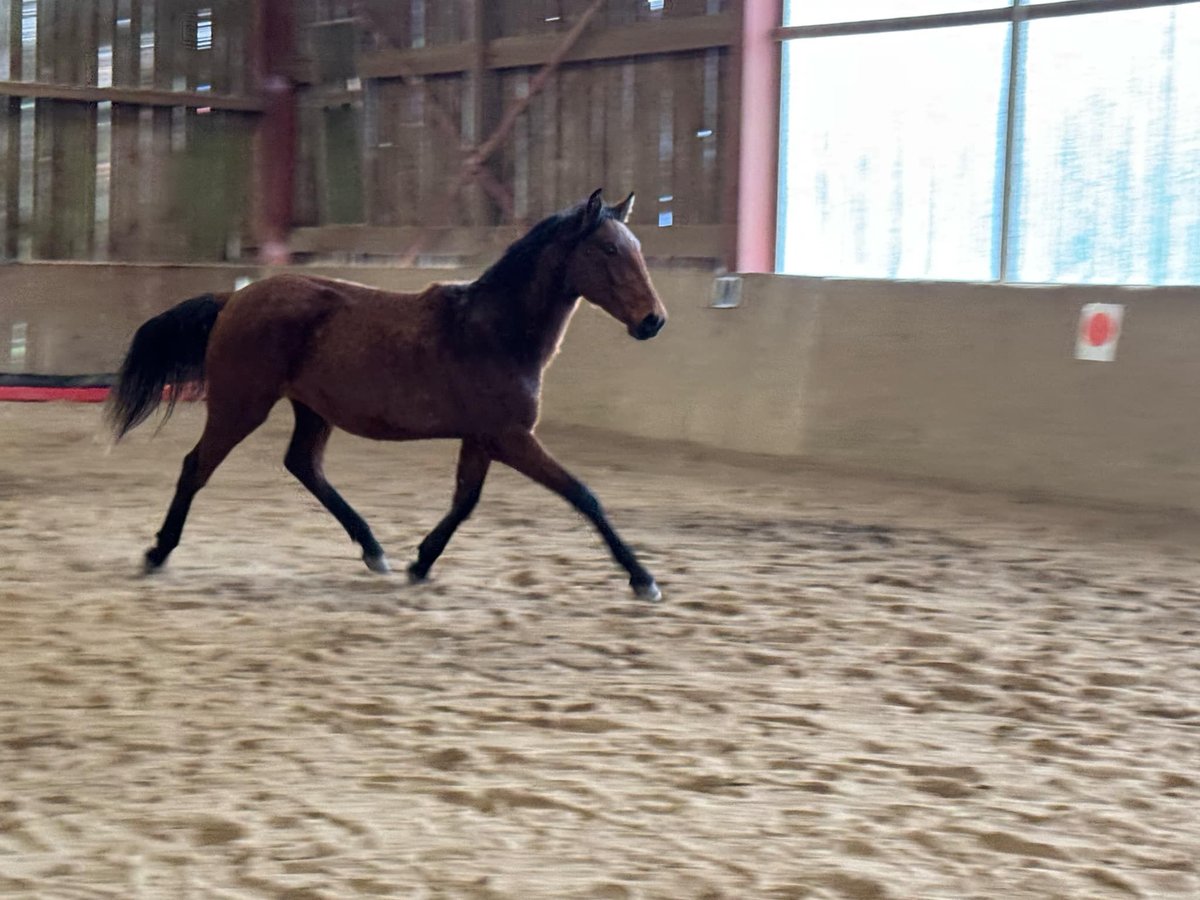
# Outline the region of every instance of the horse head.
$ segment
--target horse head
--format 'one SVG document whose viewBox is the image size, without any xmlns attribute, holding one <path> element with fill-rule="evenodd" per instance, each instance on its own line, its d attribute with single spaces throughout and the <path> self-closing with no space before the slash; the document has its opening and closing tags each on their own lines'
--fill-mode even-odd
<svg viewBox="0 0 1200 900">
<path fill-rule="evenodd" d="M 632 337 L 644 341 L 657 335 L 667 322 L 667 311 L 651 282 L 639 241 L 626 224 L 634 204 L 634 193 L 615 206 L 604 205 L 600 190 L 596 190 L 580 208 L 569 225 L 576 231 L 576 243 L 567 260 L 566 277 L 570 291 L 596 305 L 624 324 Z"/>
</svg>

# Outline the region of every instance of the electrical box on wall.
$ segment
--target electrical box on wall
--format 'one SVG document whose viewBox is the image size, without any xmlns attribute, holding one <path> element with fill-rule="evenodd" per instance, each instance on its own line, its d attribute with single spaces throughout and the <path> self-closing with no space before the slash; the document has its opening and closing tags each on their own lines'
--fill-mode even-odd
<svg viewBox="0 0 1200 900">
<path fill-rule="evenodd" d="M 735 308 L 741 305 L 743 280 L 741 276 L 734 275 L 715 278 L 710 306 L 714 308 Z"/>
</svg>

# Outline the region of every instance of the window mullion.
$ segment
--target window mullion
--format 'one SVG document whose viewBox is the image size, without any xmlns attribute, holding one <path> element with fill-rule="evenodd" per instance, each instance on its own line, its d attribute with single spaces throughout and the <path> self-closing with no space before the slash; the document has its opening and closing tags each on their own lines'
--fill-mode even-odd
<svg viewBox="0 0 1200 900">
<path fill-rule="evenodd" d="M 1011 246 L 1010 240 L 1013 199 L 1013 173 L 1016 148 L 1014 144 L 1017 111 L 1022 33 L 1021 24 L 1023 17 L 1020 12 L 1022 7 L 1014 2 L 1010 27 L 1010 53 L 1008 63 L 1008 80 L 1006 104 L 1006 126 L 1003 153 L 1003 175 L 1002 179 L 1000 239 L 998 277 L 1001 282 L 1008 281 Z"/>
</svg>

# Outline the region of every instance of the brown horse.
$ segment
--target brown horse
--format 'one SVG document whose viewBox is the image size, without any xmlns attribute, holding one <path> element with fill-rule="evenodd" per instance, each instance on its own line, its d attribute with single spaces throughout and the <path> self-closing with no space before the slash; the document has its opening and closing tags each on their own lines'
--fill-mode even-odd
<svg viewBox="0 0 1200 900">
<path fill-rule="evenodd" d="M 229 452 L 264 421 L 277 400 L 286 396 L 295 408 L 295 429 L 285 457 L 286 468 L 326 507 L 360 546 L 368 568 L 389 572 L 387 558 L 368 525 L 326 480 L 321 462 L 332 427 L 378 440 L 461 439 L 452 509 L 422 542 L 408 573 L 413 581 L 423 580 L 459 525 L 474 511 L 491 461 L 500 461 L 562 496 L 595 525 L 639 597 L 656 600 L 661 596 L 655 581 L 613 529 L 594 495 L 545 450 L 533 433 L 538 418 L 543 373 L 556 353 L 581 294 L 622 323 L 639 341 L 654 337 L 666 323 L 666 311 L 652 286 L 637 240 L 626 226 L 634 195 L 615 207 L 605 206 L 598 190 L 584 203 L 545 219 L 514 244 L 491 268 L 471 284 L 435 284 L 418 294 L 393 293 L 343 281 L 300 275 L 276 275 L 229 294 L 190 299 L 141 325 L 132 341 L 107 411 L 117 439 L 150 416 L 166 394 L 168 416 L 183 385 L 206 381 L 208 415 L 201 439 L 184 460 L 176 491 L 155 545 L 145 553 L 146 571 L 158 569 L 178 544 L 191 502 Z"/>
</svg>

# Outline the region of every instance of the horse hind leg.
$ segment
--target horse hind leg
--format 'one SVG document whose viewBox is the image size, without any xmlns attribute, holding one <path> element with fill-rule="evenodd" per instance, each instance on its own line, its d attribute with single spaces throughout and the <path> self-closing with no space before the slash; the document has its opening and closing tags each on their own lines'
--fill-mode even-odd
<svg viewBox="0 0 1200 900">
<path fill-rule="evenodd" d="M 285 457 L 285 466 L 321 503 L 337 520 L 353 540 L 362 547 L 364 561 L 370 570 L 381 573 L 390 573 L 390 566 L 382 548 L 365 521 L 327 480 L 323 471 L 323 456 L 332 428 L 327 421 L 306 405 L 294 400 L 292 404 L 295 412 L 295 429 Z"/>
<path fill-rule="evenodd" d="M 463 441 L 459 457 L 456 479 L 456 487 L 450 511 L 426 537 L 419 546 L 417 559 L 408 568 L 409 581 L 418 582 L 425 580 L 431 567 L 442 553 L 456 530 L 473 512 L 478 502 L 491 461 L 488 451 L 479 441 L 468 439 Z"/>
<path fill-rule="evenodd" d="M 197 492 L 205 486 L 215 470 L 239 443 L 265 421 L 273 402 L 265 400 L 256 404 L 234 405 L 214 405 L 210 394 L 206 424 L 200 440 L 184 459 L 174 495 L 162 526 L 156 535 L 156 544 L 145 552 L 144 569 L 148 574 L 160 568 L 179 543 L 192 502 Z M 226 409 L 237 410 L 234 414 L 226 413 Z"/>
</svg>

